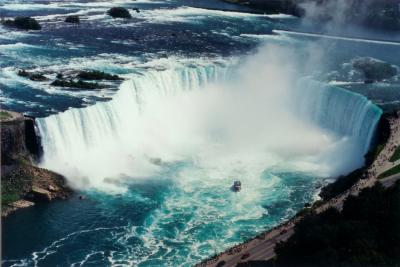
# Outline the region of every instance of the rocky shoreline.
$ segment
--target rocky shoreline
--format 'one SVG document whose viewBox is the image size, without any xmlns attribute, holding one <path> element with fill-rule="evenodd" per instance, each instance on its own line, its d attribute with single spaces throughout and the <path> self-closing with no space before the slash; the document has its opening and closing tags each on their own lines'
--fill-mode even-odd
<svg viewBox="0 0 400 267">
<path fill-rule="evenodd" d="M 283 13 L 305 18 L 321 25 L 336 24 L 342 24 L 346 26 L 353 25 L 369 28 L 376 30 L 395 31 L 400 30 L 400 6 L 398 1 L 394 0 L 358 0 L 348 1 L 326 0 L 222 0 L 227 3 L 242 5 L 267 14 Z M 346 5 L 342 4 L 347 1 Z M 339 12 L 337 12 L 339 7 Z"/>
<path fill-rule="evenodd" d="M 42 149 L 40 142 L 40 137 L 36 134 L 35 125 L 35 119 L 18 113 L 4 110 L 0 110 L 1 136 L 1 216 L 4 217 L 19 209 L 29 207 L 39 202 L 49 202 L 55 199 L 65 199 L 72 194 L 72 190 L 67 184 L 66 180 L 63 176 L 48 170 L 35 166 L 40 160 Z"/>
</svg>

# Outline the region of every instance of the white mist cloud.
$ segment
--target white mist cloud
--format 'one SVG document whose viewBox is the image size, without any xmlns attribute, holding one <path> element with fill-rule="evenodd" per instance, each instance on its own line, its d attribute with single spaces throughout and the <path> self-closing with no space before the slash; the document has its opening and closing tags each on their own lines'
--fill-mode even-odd
<svg viewBox="0 0 400 267">
<path fill-rule="evenodd" d="M 127 81 L 111 102 L 98 104 L 84 109 L 74 109 L 42 120 L 40 125 L 45 149 L 44 167 L 58 171 L 70 178 L 71 183 L 78 188 L 94 187 L 106 191 L 119 191 L 124 189 L 113 183 L 128 177 L 135 179 L 157 176 L 170 170 L 167 176 L 179 177 L 202 170 L 204 178 L 224 179 L 239 176 L 243 181 L 257 179 L 266 170 L 302 171 L 318 176 L 329 176 L 347 172 L 362 163 L 362 144 L 352 142 L 352 138 L 322 128 L 309 118 L 312 114 L 301 113 L 295 103 L 303 88 L 296 88 L 297 82 L 307 69 L 319 62 L 319 56 L 311 57 L 305 61 L 298 51 L 274 46 L 261 47 L 255 55 L 245 58 L 232 79 L 200 86 L 194 86 L 207 77 L 207 69 L 193 68 L 149 72 L 142 76 L 135 76 L 132 81 Z M 184 171 L 174 167 L 178 162 L 182 163 Z M 225 69 L 219 69 L 218 75 L 223 76 Z M 305 102 L 312 105 L 313 101 Z"/>
</svg>

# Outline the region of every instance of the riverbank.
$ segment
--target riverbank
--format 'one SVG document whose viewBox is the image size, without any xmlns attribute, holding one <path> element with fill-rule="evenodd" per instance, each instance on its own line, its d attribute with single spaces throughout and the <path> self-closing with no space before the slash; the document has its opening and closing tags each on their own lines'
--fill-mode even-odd
<svg viewBox="0 0 400 267">
<path fill-rule="evenodd" d="M 196 265 L 197 267 L 204 266 L 216 267 L 217 266 L 235 266 L 240 263 L 251 261 L 266 261 L 270 260 L 276 256 L 274 249 L 279 242 L 285 241 L 294 234 L 294 228 L 298 222 L 302 220 L 303 216 L 303 212 L 299 212 L 296 216 L 280 225 L 228 250 L 214 257 Z M 400 161 L 390 162 L 389 160 L 396 148 L 400 146 L 400 118 L 393 116 L 388 119 L 390 124 L 391 132 L 389 139 L 377 157 L 367 169 L 365 179 L 361 179 L 349 189 L 336 197 L 324 202 L 316 202 L 310 209 L 306 209 L 307 212 L 314 212 L 318 214 L 330 208 L 342 209 L 344 201 L 351 195 L 356 196 L 364 189 L 372 186 L 379 181 L 386 187 L 393 185 L 396 181 L 400 179 L 400 174 L 396 174 L 386 178 L 378 180 L 378 177 L 384 172 L 396 165 L 400 165 Z"/>
<path fill-rule="evenodd" d="M 40 160 L 41 150 L 40 138 L 36 135 L 35 128 L 35 119 L 31 117 L 26 117 L 22 114 L 4 110 L 0 110 L 1 136 L 1 216 L 3 217 L 19 209 L 29 207 L 38 202 L 49 202 L 55 199 L 65 199 L 73 192 L 67 185 L 66 180 L 63 176 L 48 170 L 34 166 Z"/>
<path fill-rule="evenodd" d="M 299 17 L 303 17 L 321 25 L 328 25 L 337 24 L 337 26 L 342 26 L 351 24 L 377 30 L 392 31 L 398 31 L 400 28 L 400 8 L 397 1 L 393 0 L 385 0 L 379 1 L 371 0 L 367 1 L 363 0 L 357 0 L 344 4 L 339 1 L 296 0 L 221 0 L 231 4 L 235 4 L 251 8 L 257 12 L 268 14 L 276 14 L 280 13 L 292 15 Z"/>
</svg>

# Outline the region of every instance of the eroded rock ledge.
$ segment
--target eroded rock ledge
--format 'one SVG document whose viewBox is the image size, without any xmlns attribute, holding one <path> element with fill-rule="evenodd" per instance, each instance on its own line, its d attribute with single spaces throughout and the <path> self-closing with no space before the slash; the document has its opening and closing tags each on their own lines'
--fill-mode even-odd
<svg viewBox="0 0 400 267">
<path fill-rule="evenodd" d="M 40 137 L 36 134 L 35 127 L 35 119 L 31 117 L 26 117 L 19 113 L 2 110 L 0 110 L 1 136 L 1 193 L 2 217 L 18 209 L 31 206 L 38 202 L 49 202 L 55 199 L 66 199 L 73 191 L 68 187 L 64 177 L 51 171 L 33 165 L 38 162 L 42 153 L 42 148 L 40 144 Z"/>
</svg>

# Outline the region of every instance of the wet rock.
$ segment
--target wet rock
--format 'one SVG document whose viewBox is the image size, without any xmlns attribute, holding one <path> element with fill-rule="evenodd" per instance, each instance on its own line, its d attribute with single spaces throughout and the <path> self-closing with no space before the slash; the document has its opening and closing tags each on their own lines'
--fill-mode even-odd
<svg viewBox="0 0 400 267">
<path fill-rule="evenodd" d="M 66 23 L 79 24 L 80 22 L 80 17 L 77 15 L 73 15 L 66 17 L 65 21 Z"/>
<path fill-rule="evenodd" d="M 365 78 L 365 83 L 371 83 L 374 81 L 379 81 L 391 78 L 397 74 L 397 69 L 389 63 L 372 58 L 368 57 L 356 58 L 358 59 L 353 60 L 352 64 L 355 69 L 363 73 Z"/>
<path fill-rule="evenodd" d="M 2 21 L 2 24 L 8 27 L 11 27 L 23 30 L 41 30 L 41 26 L 34 18 L 28 17 L 17 17 L 13 20 L 8 20 Z"/>
<path fill-rule="evenodd" d="M 117 75 L 114 75 L 110 74 L 100 71 L 95 70 L 93 71 L 81 71 L 77 76 L 77 78 L 85 80 L 110 80 L 114 81 L 119 80 L 124 80 Z"/>
<path fill-rule="evenodd" d="M 58 188 L 54 187 L 56 186 L 50 185 L 49 185 L 47 189 L 52 192 L 56 192 L 59 191 Z"/>
<path fill-rule="evenodd" d="M 39 74 L 32 74 L 29 78 L 30 80 L 35 81 L 44 81 L 48 79 L 43 75 L 38 73 Z"/>
<path fill-rule="evenodd" d="M 20 200 L 16 201 L 10 204 L 10 206 L 14 207 L 18 209 L 19 208 L 26 208 L 34 205 L 34 203 L 30 201 L 24 200 Z"/>
<path fill-rule="evenodd" d="M 25 70 L 19 70 L 17 74 L 18 74 L 18 76 L 29 78 L 30 74 Z"/>
<path fill-rule="evenodd" d="M 46 81 L 47 79 L 47 77 L 40 73 L 32 73 L 28 72 L 25 70 L 19 70 L 17 75 L 23 77 L 28 78 L 33 81 Z"/>
<path fill-rule="evenodd" d="M 27 197 L 35 202 L 48 202 L 52 200 L 52 197 L 50 192 L 49 191 L 42 188 L 37 187 L 33 186 L 31 192 L 29 192 Z"/>
<path fill-rule="evenodd" d="M 105 87 L 97 83 L 87 82 L 80 80 L 77 81 L 71 80 L 57 79 L 51 83 L 52 86 L 69 88 L 73 88 L 85 90 L 92 90 L 104 88 Z"/>
<path fill-rule="evenodd" d="M 126 8 L 120 7 L 114 7 L 110 9 L 107 12 L 108 15 L 114 18 L 125 18 L 127 19 L 132 18 L 131 14 L 129 12 Z"/>
<path fill-rule="evenodd" d="M 33 202 L 25 200 L 19 200 L 14 202 L 13 202 L 4 207 L 2 207 L 2 216 L 6 216 L 11 213 L 19 209 L 26 208 L 33 206 L 34 204 Z"/>
</svg>

